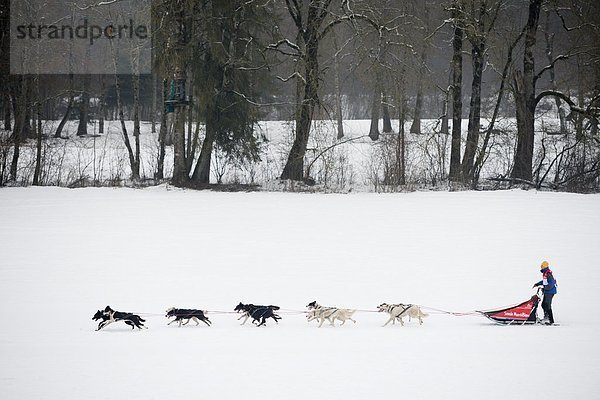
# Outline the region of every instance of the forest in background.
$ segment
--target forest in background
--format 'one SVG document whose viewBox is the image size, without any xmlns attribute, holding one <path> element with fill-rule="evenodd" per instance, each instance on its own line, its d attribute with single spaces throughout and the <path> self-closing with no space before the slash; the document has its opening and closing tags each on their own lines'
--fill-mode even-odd
<svg viewBox="0 0 600 400">
<path fill-rule="evenodd" d="M 511 149 L 510 168 L 498 172 L 492 179 L 505 184 L 540 188 L 551 172 L 554 179 L 548 187 L 559 190 L 594 191 L 600 188 L 600 140 L 597 129 L 600 106 L 600 4 L 592 1 L 560 0 L 447 0 L 443 1 L 259 0 L 242 1 L 176 0 L 152 1 L 152 74 L 116 74 L 89 75 L 10 75 L 10 1 L 1 0 L 1 108 L 3 116 L 0 159 L 0 184 L 44 184 L 43 172 L 50 140 L 73 140 L 63 133 L 68 122 L 78 122 L 77 137 L 103 135 L 105 121 L 119 121 L 128 160 L 128 182 L 139 183 L 150 178 L 155 182 L 169 181 L 181 187 L 201 187 L 210 183 L 214 172 L 216 154 L 246 166 L 259 162 L 264 153 L 265 137 L 257 127 L 261 121 L 289 121 L 291 139 L 278 175 L 281 180 L 312 184 L 320 182 L 311 173 L 312 162 L 307 151 L 315 136 L 315 121 L 331 120 L 337 128 L 320 150 L 327 153 L 358 137 L 345 134 L 343 120 L 370 119 L 370 127 L 361 135 L 376 143 L 384 142 L 386 170 L 380 184 L 399 189 L 407 185 L 407 159 L 411 150 L 409 136 L 432 135 L 447 139 L 448 162 L 436 176 L 454 188 L 481 188 L 480 173 L 497 142 Z M 151 173 L 139 172 L 146 155 L 140 148 L 141 123 L 149 123 L 157 138 L 156 167 Z M 33 175 L 30 180 L 19 179 L 19 160 L 24 146 L 35 148 Z M 548 157 L 542 136 L 561 141 L 555 152 Z M 500 119 L 515 119 L 511 140 L 498 140 L 508 134 Z M 466 119 L 467 129 L 461 129 L 461 120 Z"/>
</svg>

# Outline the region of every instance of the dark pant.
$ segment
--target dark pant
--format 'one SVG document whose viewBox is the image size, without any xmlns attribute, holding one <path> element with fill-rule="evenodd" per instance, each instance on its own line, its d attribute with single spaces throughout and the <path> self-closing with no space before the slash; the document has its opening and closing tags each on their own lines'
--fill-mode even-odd
<svg viewBox="0 0 600 400">
<path fill-rule="evenodd" d="M 554 294 L 549 293 L 545 293 L 543 297 L 542 306 L 543 312 L 544 310 L 544 318 L 548 318 L 550 322 L 550 323 L 554 323 L 553 313 L 551 307 Z"/>
</svg>

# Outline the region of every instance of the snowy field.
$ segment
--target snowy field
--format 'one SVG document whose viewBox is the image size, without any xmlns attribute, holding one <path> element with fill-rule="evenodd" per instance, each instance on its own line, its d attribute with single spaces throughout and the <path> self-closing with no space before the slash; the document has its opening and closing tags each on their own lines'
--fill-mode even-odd
<svg viewBox="0 0 600 400">
<path fill-rule="evenodd" d="M 325 195 L 278 193 L 222 193 L 169 190 L 163 186 L 144 190 L 102 189 L 13 188 L 0 190 L 0 321 L 0 400 L 126 399 L 528 399 L 600 399 L 597 385 L 600 355 L 597 281 L 600 196 L 536 192 L 532 191 Z M 241 326 L 233 314 L 209 314 L 214 326 L 167 326 L 163 310 L 172 306 L 231 311 L 239 301 L 278 305 L 287 310 L 303 310 L 309 301 L 373 311 L 380 302 L 407 302 L 453 311 L 468 311 L 514 304 L 534 294 L 530 285 L 542 278 L 537 266 L 548 258 L 560 285 L 554 304 L 557 326 L 497 326 L 482 317 L 456 317 L 432 312 L 421 327 L 416 322 L 381 328 L 387 317 L 378 313 L 356 312 L 357 323 L 333 328 L 307 323 L 303 316 L 284 313 L 279 325 L 269 322 L 267 327 Z M 144 313 L 149 330 L 134 331 L 116 323 L 97 333 L 91 315 L 108 304 L 121 311 Z"/>
</svg>

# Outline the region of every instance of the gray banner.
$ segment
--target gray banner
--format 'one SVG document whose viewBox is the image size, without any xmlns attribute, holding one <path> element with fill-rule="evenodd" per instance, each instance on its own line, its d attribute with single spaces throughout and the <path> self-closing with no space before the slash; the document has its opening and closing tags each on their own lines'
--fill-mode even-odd
<svg viewBox="0 0 600 400">
<path fill-rule="evenodd" d="M 150 24 L 151 0 L 11 0 L 11 19 L 10 54 L 11 74 L 146 74 L 151 72 L 151 28 Z"/>
</svg>

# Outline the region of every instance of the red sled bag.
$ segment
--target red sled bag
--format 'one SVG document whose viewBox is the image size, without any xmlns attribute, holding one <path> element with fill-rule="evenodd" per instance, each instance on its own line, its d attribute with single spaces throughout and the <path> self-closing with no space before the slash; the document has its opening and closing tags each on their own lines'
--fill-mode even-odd
<svg viewBox="0 0 600 400">
<path fill-rule="evenodd" d="M 540 297 L 536 294 L 534 295 L 528 300 L 518 304 L 498 309 L 476 311 L 494 322 L 508 325 L 513 324 L 517 324 L 521 325 L 528 324 L 533 324 L 537 323 L 537 315 L 536 311 L 540 301 Z"/>
</svg>

